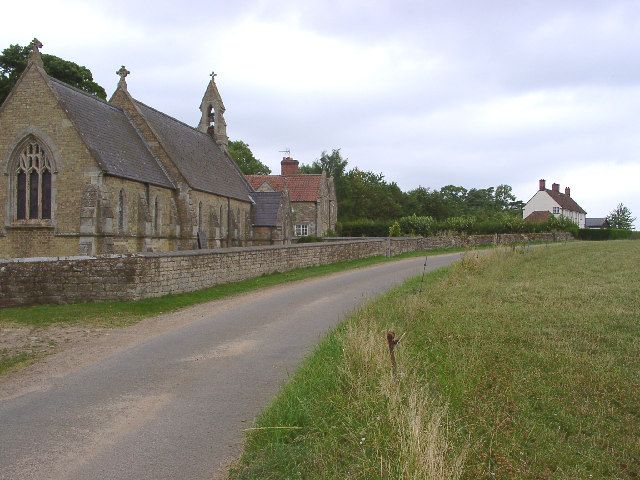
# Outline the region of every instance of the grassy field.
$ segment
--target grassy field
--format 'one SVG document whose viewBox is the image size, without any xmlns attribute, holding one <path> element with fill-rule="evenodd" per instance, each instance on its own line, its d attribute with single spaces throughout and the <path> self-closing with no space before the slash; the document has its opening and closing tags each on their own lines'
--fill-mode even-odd
<svg viewBox="0 0 640 480">
<path fill-rule="evenodd" d="M 289 282 L 296 281 L 395 260 L 412 257 L 464 251 L 464 248 L 443 248 L 422 252 L 411 252 L 390 258 L 379 256 L 340 262 L 267 275 L 242 281 L 218 285 L 213 287 L 196 291 L 134 301 L 107 301 L 61 305 L 47 305 L 28 307 L 0 308 L 0 327 L 5 323 L 38 326 L 45 326 L 53 324 L 80 322 L 105 326 L 125 326 L 147 317 L 153 316 L 201 303 L 219 299 Z"/>
<path fill-rule="evenodd" d="M 245 452 L 229 476 L 234 479 L 397 479 L 450 478 L 483 479 L 508 478 L 537 479 L 640 478 L 640 267 L 640 242 L 617 241 L 609 242 L 583 242 L 516 250 L 502 249 L 483 256 L 470 256 L 454 267 L 428 275 L 422 294 L 417 278 L 359 310 L 324 341 L 258 419 L 257 429 L 248 431 Z M 392 378 L 385 334 L 390 329 L 402 338 L 397 348 L 398 377 Z"/>
</svg>

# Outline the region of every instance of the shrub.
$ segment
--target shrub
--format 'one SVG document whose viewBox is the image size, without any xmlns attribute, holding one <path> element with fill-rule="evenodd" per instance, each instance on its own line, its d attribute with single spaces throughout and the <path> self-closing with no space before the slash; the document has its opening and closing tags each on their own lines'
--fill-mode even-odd
<svg viewBox="0 0 640 480">
<path fill-rule="evenodd" d="M 409 216 L 403 217 L 398 221 L 401 232 L 408 235 L 413 235 L 428 236 L 436 233 L 436 222 L 431 216 L 419 216 L 413 215 Z"/>
<path fill-rule="evenodd" d="M 450 217 L 439 222 L 438 223 L 438 230 L 444 232 L 467 233 L 473 233 L 476 222 L 475 217 L 468 216 L 470 217 Z"/>
<path fill-rule="evenodd" d="M 399 237 L 401 234 L 401 230 L 400 225 L 398 222 L 394 222 L 389 228 L 389 236 L 392 237 Z"/>
<path fill-rule="evenodd" d="M 376 221 L 368 219 L 358 219 L 360 220 L 344 221 L 339 224 L 340 228 L 340 235 L 347 237 L 358 237 L 362 236 L 371 237 L 385 237 L 389 234 L 390 221 Z"/>
<path fill-rule="evenodd" d="M 543 223 L 548 229 L 543 231 L 564 231 L 572 233 L 574 237 L 578 235 L 579 228 L 577 224 L 570 219 L 566 217 L 562 216 L 559 217 L 551 216 L 548 221 Z"/>
<path fill-rule="evenodd" d="M 300 237 L 297 239 L 297 243 L 310 243 L 323 242 L 324 240 L 320 237 L 319 237 L 312 235 L 307 235 L 309 236 L 304 236 Z"/>
</svg>

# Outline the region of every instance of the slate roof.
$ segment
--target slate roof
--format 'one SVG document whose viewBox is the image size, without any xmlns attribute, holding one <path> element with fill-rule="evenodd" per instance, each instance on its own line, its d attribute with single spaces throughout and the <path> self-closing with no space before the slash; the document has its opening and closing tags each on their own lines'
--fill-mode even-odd
<svg viewBox="0 0 640 480">
<path fill-rule="evenodd" d="M 559 204 L 562 209 L 585 214 L 587 213 L 569 196 L 565 194 L 558 192 L 552 190 L 546 189 L 546 192 L 552 197 L 554 201 Z"/>
<path fill-rule="evenodd" d="M 126 116 L 121 110 L 96 97 L 67 85 L 49 76 L 49 83 L 59 99 L 60 103 L 101 168 L 109 175 L 175 189 L 175 187 Z"/>
<path fill-rule="evenodd" d="M 551 212 L 547 211 L 534 211 L 524 219 L 524 221 L 529 222 L 535 223 L 548 221 L 547 220 L 552 216 Z"/>
<path fill-rule="evenodd" d="M 209 134 L 202 132 L 140 102 L 135 101 L 141 113 L 156 134 L 173 162 L 192 188 L 202 191 L 248 201 L 251 188 L 236 165 L 220 148 Z"/>
<path fill-rule="evenodd" d="M 275 190 L 280 192 L 287 186 L 289 193 L 290 200 L 293 202 L 316 202 L 319 196 L 322 177 L 322 174 L 298 174 L 289 176 L 277 175 L 246 175 L 246 177 L 255 191 L 266 182 Z"/>
<path fill-rule="evenodd" d="M 585 218 L 585 227 L 588 228 L 608 228 L 609 224 L 607 218 L 597 218 L 593 217 L 595 218 Z"/>
<path fill-rule="evenodd" d="M 251 195 L 255 202 L 253 213 L 253 224 L 256 226 L 270 226 L 268 227 L 278 226 L 277 216 L 282 202 L 282 192 L 254 192 Z"/>
</svg>

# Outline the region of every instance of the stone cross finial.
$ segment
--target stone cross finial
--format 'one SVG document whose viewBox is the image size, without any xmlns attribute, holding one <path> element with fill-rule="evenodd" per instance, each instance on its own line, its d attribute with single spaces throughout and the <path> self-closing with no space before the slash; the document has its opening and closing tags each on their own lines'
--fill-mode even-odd
<svg viewBox="0 0 640 480">
<path fill-rule="evenodd" d="M 35 52 L 39 53 L 39 49 L 43 47 L 43 44 L 36 38 L 34 38 L 31 43 L 31 47 L 33 52 Z"/>
<path fill-rule="evenodd" d="M 28 59 L 28 63 L 35 63 L 39 65 L 39 66 L 43 66 L 41 55 L 39 49 L 43 47 L 43 44 L 35 37 L 30 44 L 31 50 Z"/>
<path fill-rule="evenodd" d="M 210 75 L 212 79 L 212 81 L 215 81 L 215 77 L 219 74 L 217 74 L 214 72 L 213 71 Z"/>
<path fill-rule="evenodd" d="M 118 83 L 118 87 L 126 89 L 127 85 L 126 84 L 126 76 L 130 74 L 131 72 L 127 70 L 125 66 L 123 64 L 120 69 L 115 73 L 120 76 L 120 79 Z"/>
</svg>

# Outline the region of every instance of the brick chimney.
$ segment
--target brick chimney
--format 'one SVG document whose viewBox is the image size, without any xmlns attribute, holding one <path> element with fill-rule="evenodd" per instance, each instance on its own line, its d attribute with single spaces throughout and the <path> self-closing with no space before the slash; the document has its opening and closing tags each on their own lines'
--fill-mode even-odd
<svg viewBox="0 0 640 480">
<path fill-rule="evenodd" d="M 570 197 L 570 189 L 569 187 L 565 187 L 565 195 L 568 197 Z"/>
<path fill-rule="evenodd" d="M 553 183 L 552 186 L 552 191 L 559 193 L 560 185 L 557 183 Z"/>
<path fill-rule="evenodd" d="M 281 162 L 281 175 L 286 176 L 294 175 L 298 174 L 298 170 L 299 162 L 290 157 L 283 157 L 283 159 Z"/>
<path fill-rule="evenodd" d="M 545 179 L 540 179 L 539 182 L 539 190 L 541 191 L 545 191 L 546 189 L 546 183 Z"/>
</svg>

